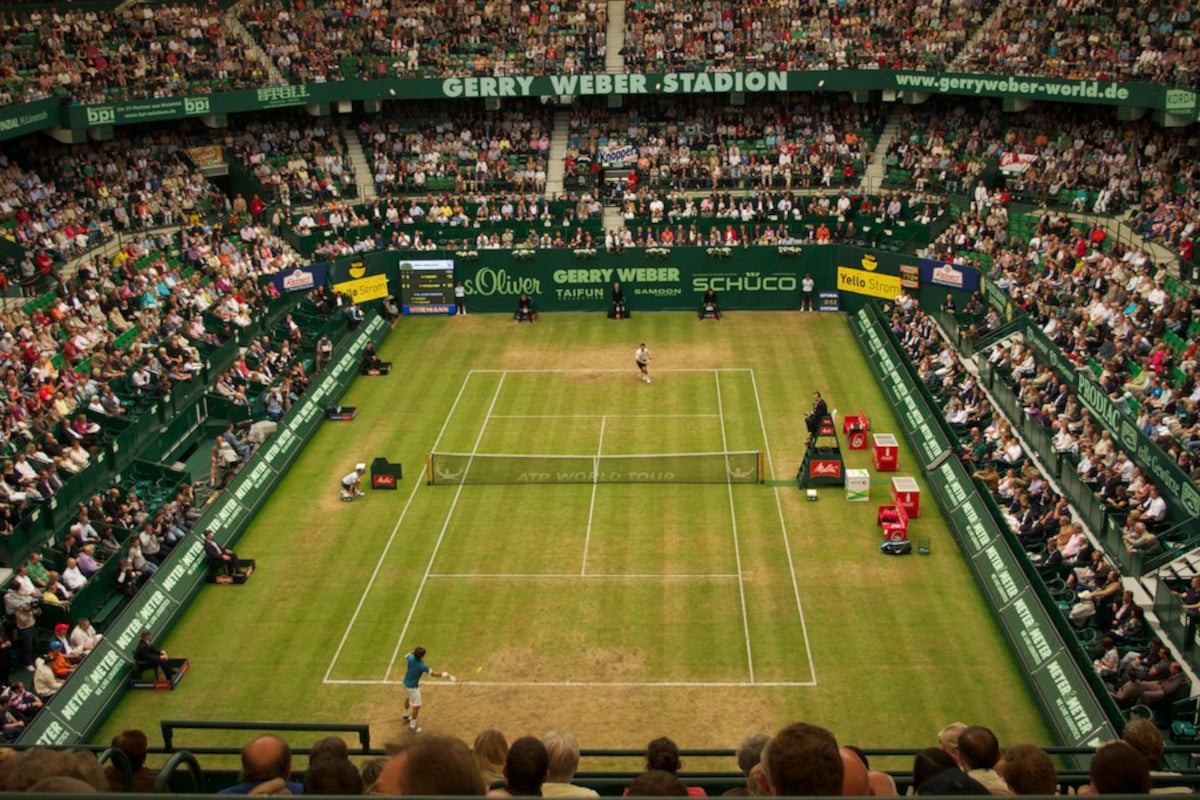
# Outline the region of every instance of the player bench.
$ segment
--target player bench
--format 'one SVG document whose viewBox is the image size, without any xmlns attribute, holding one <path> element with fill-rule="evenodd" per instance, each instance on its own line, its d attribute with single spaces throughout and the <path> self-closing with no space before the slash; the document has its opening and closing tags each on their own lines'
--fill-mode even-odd
<svg viewBox="0 0 1200 800">
<path fill-rule="evenodd" d="M 909 517 L 903 506 L 896 504 L 881 504 L 877 512 L 877 525 L 882 528 L 885 541 L 908 541 L 908 531 Z"/>
<path fill-rule="evenodd" d="M 860 409 L 856 414 L 846 416 L 843 420 L 843 435 L 855 431 L 865 431 L 869 430 L 869 421 L 867 416 L 864 411 Z"/>
</svg>

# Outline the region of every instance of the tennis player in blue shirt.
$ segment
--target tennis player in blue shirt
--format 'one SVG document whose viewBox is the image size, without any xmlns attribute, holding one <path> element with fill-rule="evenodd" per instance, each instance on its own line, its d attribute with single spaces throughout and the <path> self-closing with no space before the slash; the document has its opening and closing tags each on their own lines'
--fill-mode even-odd
<svg viewBox="0 0 1200 800">
<path fill-rule="evenodd" d="M 458 678 L 446 671 L 434 672 L 424 660 L 426 649 L 420 645 L 410 653 L 406 654 L 406 671 L 403 683 L 406 693 L 403 722 L 415 733 L 420 733 L 421 729 L 417 721 L 422 703 L 419 685 L 423 674 L 435 674 L 452 682 L 456 682 Z"/>
</svg>

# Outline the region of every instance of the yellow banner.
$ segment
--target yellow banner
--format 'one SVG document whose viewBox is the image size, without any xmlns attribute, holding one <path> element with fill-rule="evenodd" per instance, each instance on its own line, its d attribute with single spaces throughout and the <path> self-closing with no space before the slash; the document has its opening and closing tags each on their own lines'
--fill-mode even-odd
<svg viewBox="0 0 1200 800">
<path fill-rule="evenodd" d="M 388 295 L 388 282 L 386 274 L 380 274 L 335 284 L 333 288 L 336 292 L 350 295 L 356 305 L 366 302 L 383 298 Z"/>
<path fill-rule="evenodd" d="M 188 153 L 196 164 L 201 168 L 219 165 L 224 163 L 223 147 L 219 145 L 209 145 L 205 146 L 198 146 L 187 148 Z"/>
<path fill-rule="evenodd" d="M 837 289 L 841 291 L 892 300 L 901 294 L 901 280 L 900 276 L 885 275 L 839 266 L 837 270 Z"/>
</svg>

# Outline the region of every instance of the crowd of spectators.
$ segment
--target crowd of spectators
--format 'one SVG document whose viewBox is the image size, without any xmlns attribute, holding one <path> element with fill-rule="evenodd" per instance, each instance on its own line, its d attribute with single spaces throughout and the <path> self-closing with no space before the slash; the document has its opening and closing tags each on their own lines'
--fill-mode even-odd
<svg viewBox="0 0 1200 800">
<path fill-rule="evenodd" d="M 39 273 L 48 275 L 50 267 L 80 255 L 118 236 L 150 229 L 179 226 L 200 215 L 224 208 L 224 196 L 184 157 L 177 137 L 162 130 L 144 133 L 126 129 L 109 141 L 64 145 L 49 139 L 28 139 L 22 148 L 0 158 L 0 226 L 11 240 L 27 252 L 28 263 L 8 266 L 19 273 L 8 277 L 25 281 Z"/>
<path fill-rule="evenodd" d="M 715 69 L 814 70 L 853 68 L 945 69 L 974 29 L 984 21 L 994 5 L 990 0 L 945 0 L 931 4 L 897 0 L 867 4 L 825 4 L 794 0 L 722 5 L 664 0 L 637 0 L 627 5 L 624 55 L 626 70 L 651 72 L 704 71 Z"/>
<path fill-rule="evenodd" d="M 1000 10 L 986 22 L 979 38 L 966 48 L 954 63 L 955 71 L 1013 74 L 1076 79 L 1155 82 L 1196 88 L 1199 77 L 1200 51 L 1197 47 L 1200 19 L 1187 2 L 1106 3 L 1095 0 L 1041 0 L 1031 3 L 1020 0 L 1005 0 Z"/>
<path fill-rule="evenodd" d="M 1163 773 L 1164 738 L 1150 720 L 1134 719 L 1124 726 L 1121 739 L 1096 745 L 1085 778 L 1061 781 L 1053 757 L 1035 744 L 1014 744 L 1003 747 L 990 727 L 953 722 L 927 737 L 933 745 L 917 751 L 908 769 L 889 772 L 873 767 L 864 749 L 840 742 L 833 731 L 805 722 L 793 722 L 771 736 L 761 733 L 746 736 L 735 751 L 738 781 L 725 795 L 803 797 L 807 796 L 896 797 L 904 787 L 913 795 L 1055 795 L 1069 782 L 1069 793 L 1147 795 L 1180 780 L 1177 773 Z M 538 737 L 526 734 L 509 742 L 501 731 L 489 729 L 478 734 L 473 746 L 460 739 L 438 735 L 416 736 L 388 745 L 386 757 L 370 757 L 356 765 L 344 740 L 333 736 L 313 742 L 305 769 L 295 761 L 289 742 L 274 733 L 257 737 L 241 748 L 241 781 L 223 792 L 237 795 L 406 796 L 573 797 L 594 798 L 599 795 L 578 774 L 581 746 L 572 733 L 556 729 Z M 92 753 L 35 748 L 24 751 L 0 750 L 0 789 L 12 792 L 62 792 L 151 791 L 164 776 L 146 763 L 149 748 L 145 732 L 127 729 L 113 737 L 111 746 L 123 752 L 131 767 L 129 776 L 112 763 L 103 768 Z M 680 774 L 680 748 L 672 739 L 660 736 L 647 744 L 640 773 L 627 779 L 626 794 L 634 797 L 657 796 L 704 797 L 711 790 Z M 1158 681 L 1146 679 L 1129 682 L 1133 692 L 1158 692 Z"/>
<path fill-rule="evenodd" d="M 552 122 L 550 112 L 539 103 L 506 106 L 501 112 L 467 108 L 447 109 L 445 104 L 417 103 L 403 105 L 399 113 L 391 112 L 362 119 L 357 130 L 373 170 L 375 184 L 381 194 L 423 193 L 432 190 L 450 190 L 460 195 L 478 192 L 544 192 Z"/>
<path fill-rule="evenodd" d="M 421 197 L 379 198 L 363 206 L 332 202 L 306 209 L 297 215 L 292 228 L 297 235 L 320 237 L 313 254 L 327 258 L 384 249 L 403 250 L 592 247 L 600 232 L 600 206 L 586 196 L 550 201 L 538 195 L 501 195 L 473 194 L 466 197 L 444 194 Z"/>
<path fill-rule="evenodd" d="M 551 5 L 536 5 L 523 0 L 484 0 L 449 4 L 432 2 L 400 3 L 380 0 L 323 6 L 284 0 L 278 3 L 255 2 L 239 12 L 241 19 L 279 71 L 293 82 L 316 82 L 355 78 L 552 74 L 603 71 L 606 41 L 607 9 L 599 0 L 577 0 Z"/>
<path fill-rule="evenodd" d="M 24 102 L 58 94 L 82 103 L 101 103 L 115 100 L 198 94 L 260 86 L 268 83 L 268 70 L 255 51 L 227 28 L 221 7 L 214 1 L 180 5 L 134 4 L 120 9 L 88 8 L 8 7 L 0 30 L 0 103 Z"/>
<path fill-rule="evenodd" d="M 996 155 L 1003 120 L 998 109 L 985 105 L 975 108 L 962 103 L 948 104 L 929 103 L 921 106 L 906 107 L 895 136 L 885 155 L 888 181 L 917 191 L 953 194 L 969 191 L 989 159 Z"/>
<path fill-rule="evenodd" d="M 932 317 L 903 295 L 892 310 L 892 328 L 921 381 L 926 385 L 961 444 L 961 456 L 976 482 L 993 496 L 1012 534 L 1022 544 L 1048 590 L 1069 607 L 1068 617 L 1085 644 L 1095 649 L 1095 672 L 1121 706 L 1147 705 L 1168 719 L 1166 704 L 1186 696 L 1190 681 L 1161 639 L 1151 638 L 1144 611 L 1124 587 L 1118 570 L 1103 549 L 1094 546 L 1076 519 L 1068 499 L 1057 491 L 1028 455 L 1007 419 L 992 407 L 978 380 L 942 337 Z M 1157 488 L 1054 376 L 1048 365 L 1038 365 L 1020 337 L 997 344 L 985 354 L 992 370 L 1015 383 L 1026 415 L 1053 434 L 1054 449 L 1078 459 L 1080 474 L 1126 524 L 1126 547 L 1149 548 L 1166 525 L 1166 505 Z M 983 302 L 977 294 L 973 301 L 977 314 Z"/>
<path fill-rule="evenodd" d="M 346 145 L 340 129 L 332 119 L 313 117 L 301 111 L 285 111 L 268 117 L 242 118 L 224 134 L 223 143 L 257 180 L 267 194 L 266 200 L 285 206 L 307 204 L 326 200 L 355 197 L 358 191 L 352 169 L 346 156 Z"/>
<path fill-rule="evenodd" d="M 1095 364 L 1100 385 L 1110 398 L 1129 412 L 1139 428 L 1158 443 L 1171 459 L 1195 481 L 1200 476 L 1200 360 L 1196 356 L 1200 342 L 1193 324 L 1200 309 L 1200 295 L 1170 283 L 1164 267 L 1155 264 L 1145 252 L 1116 245 L 1106 252 L 1099 237 L 1061 223 L 1061 219 L 1046 213 L 1022 255 L 1016 248 L 1006 251 L 995 261 L 994 274 L 999 285 L 1008 290 L 1015 303 L 1029 312 L 1066 357 L 1083 369 Z"/>
<path fill-rule="evenodd" d="M 626 192 L 621 199 L 624 225 L 620 231 L 609 231 L 606 242 L 609 250 L 637 246 L 662 247 L 675 245 L 736 246 L 858 243 L 871 227 L 909 219 L 927 226 L 946 211 L 944 200 L 902 191 L 888 192 L 877 196 L 846 192 L 806 194 L 765 191 L 739 197 L 727 192 L 700 196 L 677 192 L 661 193 L 642 188 Z"/>
<path fill-rule="evenodd" d="M 624 166 L 634 170 L 626 188 L 648 187 L 661 190 L 794 189 L 817 187 L 834 188 L 858 183 L 887 117 L 881 107 L 808 94 L 748 97 L 746 107 L 730 106 L 711 96 L 692 96 L 645 98 L 618 111 L 598 106 L 580 106 L 572 110 L 565 170 L 567 187 L 587 184 L 589 174 L 598 173 L 605 165 Z"/>
</svg>

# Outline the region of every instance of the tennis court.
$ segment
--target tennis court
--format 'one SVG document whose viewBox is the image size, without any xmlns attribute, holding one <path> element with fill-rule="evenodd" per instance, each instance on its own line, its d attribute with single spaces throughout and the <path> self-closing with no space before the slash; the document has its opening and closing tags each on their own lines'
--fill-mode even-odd
<svg viewBox="0 0 1200 800">
<path fill-rule="evenodd" d="M 475 659 L 483 669 L 459 676 L 467 681 L 499 685 L 811 686 L 816 682 L 793 559 L 776 488 L 760 483 L 760 468 L 774 474 L 754 374 L 749 368 L 657 371 L 654 384 L 641 384 L 630 370 L 480 370 L 468 372 L 434 442 L 433 484 L 416 480 L 391 536 L 410 536 L 417 506 L 424 524 L 441 524 L 416 591 L 389 577 L 390 540 L 325 675 L 326 683 L 397 683 L 404 653 L 416 645 Z M 392 647 L 362 647 L 382 604 L 404 617 Z M 475 610 L 468 616 L 442 614 L 445 608 Z"/>
</svg>

